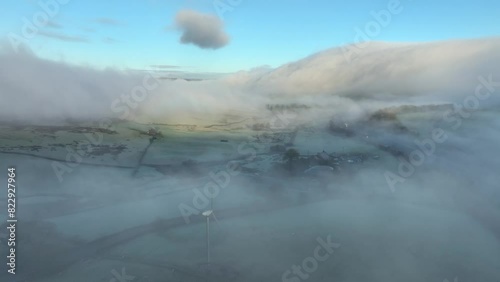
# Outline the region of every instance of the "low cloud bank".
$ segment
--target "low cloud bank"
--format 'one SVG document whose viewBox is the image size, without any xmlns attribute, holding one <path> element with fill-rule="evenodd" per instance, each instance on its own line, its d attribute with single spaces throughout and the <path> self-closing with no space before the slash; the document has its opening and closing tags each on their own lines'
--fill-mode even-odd
<svg viewBox="0 0 500 282">
<path fill-rule="evenodd" d="M 230 75 L 220 79 L 207 81 L 159 80 L 146 73 L 136 72 L 123 72 L 111 69 L 100 70 L 44 60 L 28 52 L 15 53 L 2 46 L 0 54 L 0 119 L 4 121 L 13 120 L 36 123 L 60 121 L 67 119 L 125 118 L 159 122 L 195 122 L 203 119 L 206 115 L 221 116 L 228 115 L 261 116 L 267 104 L 286 104 L 295 103 L 317 108 L 327 114 L 341 113 L 357 116 L 367 111 L 393 105 L 410 104 L 451 103 L 463 101 L 466 96 L 473 94 L 478 84 L 478 76 L 489 80 L 491 84 L 498 84 L 500 69 L 500 38 L 477 40 L 453 41 L 419 44 L 393 44 L 372 42 L 362 49 L 356 49 L 355 58 L 348 63 L 344 54 L 345 50 L 354 46 L 331 49 L 275 69 L 263 67 Z M 483 106 L 497 106 L 499 99 L 494 94 Z"/>
</svg>

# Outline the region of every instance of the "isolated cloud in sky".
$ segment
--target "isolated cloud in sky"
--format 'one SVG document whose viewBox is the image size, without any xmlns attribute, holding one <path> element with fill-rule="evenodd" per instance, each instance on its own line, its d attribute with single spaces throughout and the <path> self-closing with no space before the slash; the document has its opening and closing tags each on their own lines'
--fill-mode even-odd
<svg viewBox="0 0 500 282">
<path fill-rule="evenodd" d="M 54 39 L 67 42 L 87 42 L 90 41 L 86 38 L 79 36 L 74 36 L 58 33 L 46 31 L 40 31 L 38 34 L 45 37 Z"/>
<path fill-rule="evenodd" d="M 102 25 L 115 26 L 121 25 L 123 24 L 119 21 L 111 18 L 98 18 L 94 20 L 97 24 L 98 23 Z"/>
<path fill-rule="evenodd" d="M 194 11 L 188 10 L 183 10 L 178 12 L 175 19 L 175 27 L 183 33 L 180 39 L 181 43 L 186 44 L 192 44 L 204 49 L 218 49 L 226 46 L 229 42 L 229 37 L 224 30 L 223 22 L 215 16 Z"/>
</svg>

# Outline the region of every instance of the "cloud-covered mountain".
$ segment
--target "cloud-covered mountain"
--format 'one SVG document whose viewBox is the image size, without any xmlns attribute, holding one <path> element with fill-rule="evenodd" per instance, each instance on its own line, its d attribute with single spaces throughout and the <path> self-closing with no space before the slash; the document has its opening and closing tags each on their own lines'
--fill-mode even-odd
<svg viewBox="0 0 500 282">
<path fill-rule="evenodd" d="M 353 45 L 330 49 L 310 56 L 299 61 L 286 64 L 272 71 L 264 71 L 242 72 L 228 78 L 230 82 L 270 94 L 301 95 L 337 95 L 352 98 L 381 98 L 388 97 L 392 99 L 404 96 L 422 96 L 429 95 L 446 99 L 450 94 L 474 90 L 478 76 L 485 76 L 500 73 L 500 37 L 474 40 L 447 41 L 431 43 L 393 43 L 371 42 L 367 43 L 363 46 Z"/>
</svg>

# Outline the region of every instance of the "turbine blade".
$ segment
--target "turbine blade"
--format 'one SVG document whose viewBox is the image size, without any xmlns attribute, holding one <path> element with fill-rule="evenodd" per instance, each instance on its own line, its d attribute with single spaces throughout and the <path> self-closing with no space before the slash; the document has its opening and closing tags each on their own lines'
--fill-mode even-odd
<svg viewBox="0 0 500 282">
<path fill-rule="evenodd" d="M 220 225 L 218 220 L 217 217 L 216 217 L 214 212 L 213 211 L 212 215 L 215 221 L 220 228 Z"/>
</svg>

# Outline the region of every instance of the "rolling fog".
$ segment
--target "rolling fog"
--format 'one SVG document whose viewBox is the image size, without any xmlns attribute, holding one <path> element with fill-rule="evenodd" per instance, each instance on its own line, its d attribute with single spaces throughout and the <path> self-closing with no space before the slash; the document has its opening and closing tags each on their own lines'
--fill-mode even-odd
<svg viewBox="0 0 500 282">
<path fill-rule="evenodd" d="M 208 117 L 235 114 L 246 117 L 265 115 L 265 104 L 287 104 L 294 103 L 317 107 L 326 110 L 317 115 L 329 117 L 336 114 L 354 118 L 364 115 L 368 111 L 401 104 L 423 104 L 460 102 L 467 96 L 473 94 L 480 76 L 487 77 L 498 72 L 500 39 L 496 38 L 483 39 L 412 44 L 401 44 L 372 42 L 361 48 L 356 45 L 330 49 L 275 69 L 263 67 L 224 76 L 220 79 L 197 82 L 161 80 L 166 75 L 161 72 L 118 71 L 111 68 L 103 70 L 71 66 L 61 62 L 48 61 L 38 58 L 27 49 L 16 54 L 5 42 L 0 56 L 1 86 L 2 98 L 10 103 L 3 103 L 0 109 L 4 120 L 20 119 L 28 122 L 49 123 L 66 119 L 84 120 L 88 119 L 115 118 L 167 123 L 199 123 Z M 481 108 L 498 105 L 498 96 L 492 95 Z"/>
<path fill-rule="evenodd" d="M 106 155 L 99 159 L 83 158 L 58 178 L 52 158 L 68 161 L 66 151 L 33 152 L 31 156 L 1 150 L 2 166 L 16 165 L 18 171 L 19 264 L 18 281 L 113 281 L 113 270 L 121 273 L 123 267 L 137 281 L 399 281 L 500 281 L 500 206 L 498 141 L 500 137 L 499 88 L 500 59 L 498 38 L 476 40 L 407 44 L 373 42 L 362 49 L 355 49 L 355 58 L 348 64 L 341 48 L 331 49 L 274 69 L 264 67 L 203 81 L 161 80 L 161 74 L 76 67 L 39 58 L 29 52 L 15 53 L 4 47 L 0 56 L 0 120 L 4 129 L 0 142 L 7 144 L 13 139 L 9 126 L 87 125 L 106 120 L 106 127 L 118 133 L 103 136 L 102 144 L 116 144 L 129 139 L 127 157 Z M 334 173 L 306 176 L 299 160 L 289 170 L 283 159 L 283 152 L 273 152 L 270 147 L 277 144 L 297 149 L 303 160 L 323 151 L 341 160 Z M 216 216 L 211 223 L 211 260 L 226 270 L 206 275 L 199 267 L 206 261 L 205 219 L 200 212 L 213 208 Z M 303 274 L 294 274 L 292 265 L 301 265 L 328 236 L 336 245 L 335 250 Z M 32 137 L 21 135 L 44 148 L 54 139 L 62 143 L 81 142 L 86 137 L 59 132 L 51 136 L 36 135 Z M 266 133 L 296 132 L 294 143 L 261 141 Z M 163 137 L 153 141 L 129 129 L 148 130 L 153 122 Z M 374 113 L 383 109 L 396 112 L 395 119 L 373 119 Z M 329 129 L 332 120 L 351 132 L 347 134 Z M 265 105 L 293 105 L 302 105 L 272 112 Z M 194 130 L 172 129 L 172 125 L 190 125 Z M 266 123 L 272 126 L 256 131 L 252 126 Z M 359 155 L 363 156 L 362 164 L 350 160 Z M 401 105 L 420 106 L 412 112 Z M 148 92 L 139 98 L 140 85 Z M 430 105 L 447 105 L 437 109 L 424 107 Z M 147 146 L 142 163 L 136 163 Z M 283 123 L 273 128 L 276 117 Z"/>
</svg>

